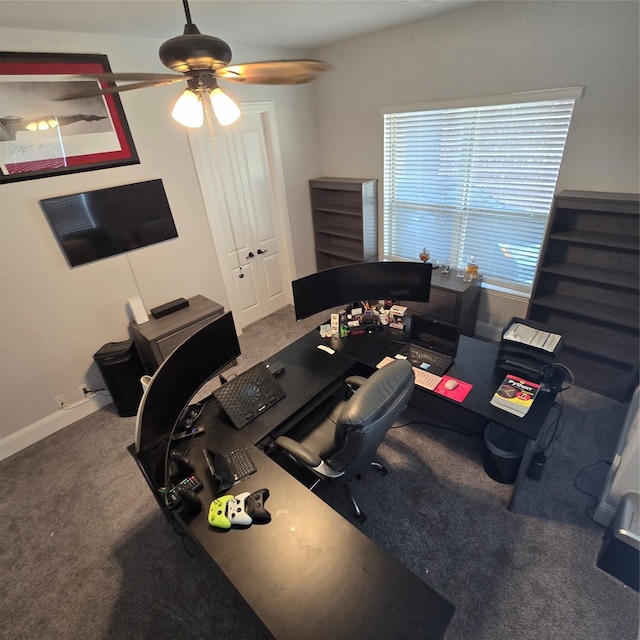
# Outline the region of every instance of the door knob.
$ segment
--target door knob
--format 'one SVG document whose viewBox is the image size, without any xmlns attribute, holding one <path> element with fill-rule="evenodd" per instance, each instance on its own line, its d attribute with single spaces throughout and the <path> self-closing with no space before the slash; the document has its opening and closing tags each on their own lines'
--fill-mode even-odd
<svg viewBox="0 0 640 640">
<path fill-rule="evenodd" d="M 248 255 L 247 254 L 246 259 L 249 259 L 255 257 L 254 253 L 250 251 Z M 257 252 L 260 253 L 260 250 Z"/>
<path fill-rule="evenodd" d="M 268 250 L 266 250 L 258 249 L 257 252 L 260 255 L 267 253 Z"/>
</svg>

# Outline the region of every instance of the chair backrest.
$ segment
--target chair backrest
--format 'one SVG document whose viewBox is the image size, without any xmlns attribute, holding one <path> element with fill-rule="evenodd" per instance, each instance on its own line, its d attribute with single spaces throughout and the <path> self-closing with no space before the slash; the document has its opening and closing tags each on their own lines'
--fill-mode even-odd
<svg viewBox="0 0 640 640">
<path fill-rule="evenodd" d="M 407 405 L 413 392 L 415 375 L 410 364 L 404 360 L 397 360 L 376 371 L 366 381 L 345 404 L 337 420 L 335 436 L 335 446 L 322 456 L 331 467 L 345 471 L 340 480 L 346 482 L 369 468 L 379 446 L 394 422 Z"/>
</svg>

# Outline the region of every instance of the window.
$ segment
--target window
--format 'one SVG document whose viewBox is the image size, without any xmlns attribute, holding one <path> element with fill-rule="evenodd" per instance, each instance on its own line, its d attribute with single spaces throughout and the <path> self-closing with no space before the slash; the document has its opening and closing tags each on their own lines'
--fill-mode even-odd
<svg viewBox="0 0 640 640">
<path fill-rule="evenodd" d="M 419 105 L 410 107 L 384 109 L 383 251 L 385 260 L 416 259 L 424 246 L 440 261 L 449 260 L 452 265 L 465 264 L 469 256 L 477 256 L 484 281 L 524 294 L 530 293 L 553 197 L 575 100 L 582 94 L 582 87 L 477 99 L 473 101 Z"/>
</svg>

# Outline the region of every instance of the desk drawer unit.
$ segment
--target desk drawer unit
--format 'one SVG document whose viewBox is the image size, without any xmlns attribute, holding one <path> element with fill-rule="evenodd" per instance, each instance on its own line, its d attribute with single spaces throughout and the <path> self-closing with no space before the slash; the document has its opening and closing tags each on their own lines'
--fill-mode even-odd
<svg viewBox="0 0 640 640">
<path fill-rule="evenodd" d="M 170 335 L 156 341 L 159 354 L 163 360 L 167 358 L 172 352 L 172 351 L 206 325 L 213 321 L 213 317 L 208 317 L 198 322 L 196 322 Z"/>
<path fill-rule="evenodd" d="M 430 295 L 430 300 L 427 306 L 429 314 L 449 323 L 456 324 L 458 319 L 457 314 L 458 295 L 452 292 L 441 289 L 432 288 Z"/>
<path fill-rule="evenodd" d="M 186 340 L 202 328 L 223 314 L 225 310 L 221 305 L 202 296 L 196 296 L 189 299 L 189 306 L 161 318 L 150 318 L 148 322 L 142 324 L 130 323 L 130 332 L 145 366 L 147 373 L 152 374 L 171 353 Z"/>
<path fill-rule="evenodd" d="M 429 302 L 425 303 L 406 301 L 400 303 L 412 311 L 458 326 L 462 334 L 470 336 L 474 335 L 481 290 L 482 276 L 467 284 L 453 272 L 443 276 L 437 268 L 432 274 Z"/>
</svg>

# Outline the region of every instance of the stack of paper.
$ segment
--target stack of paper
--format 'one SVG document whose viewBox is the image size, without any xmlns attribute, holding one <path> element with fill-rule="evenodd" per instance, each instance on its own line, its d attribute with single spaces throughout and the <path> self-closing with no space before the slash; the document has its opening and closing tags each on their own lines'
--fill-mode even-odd
<svg viewBox="0 0 640 640">
<path fill-rule="evenodd" d="M 502 339 L 508 340 L 541 349 L 553 353 L 561 339 L 561 335 L 537 329 L 521 323 L 513 323 L 504 334 Z"/>
</svg>

